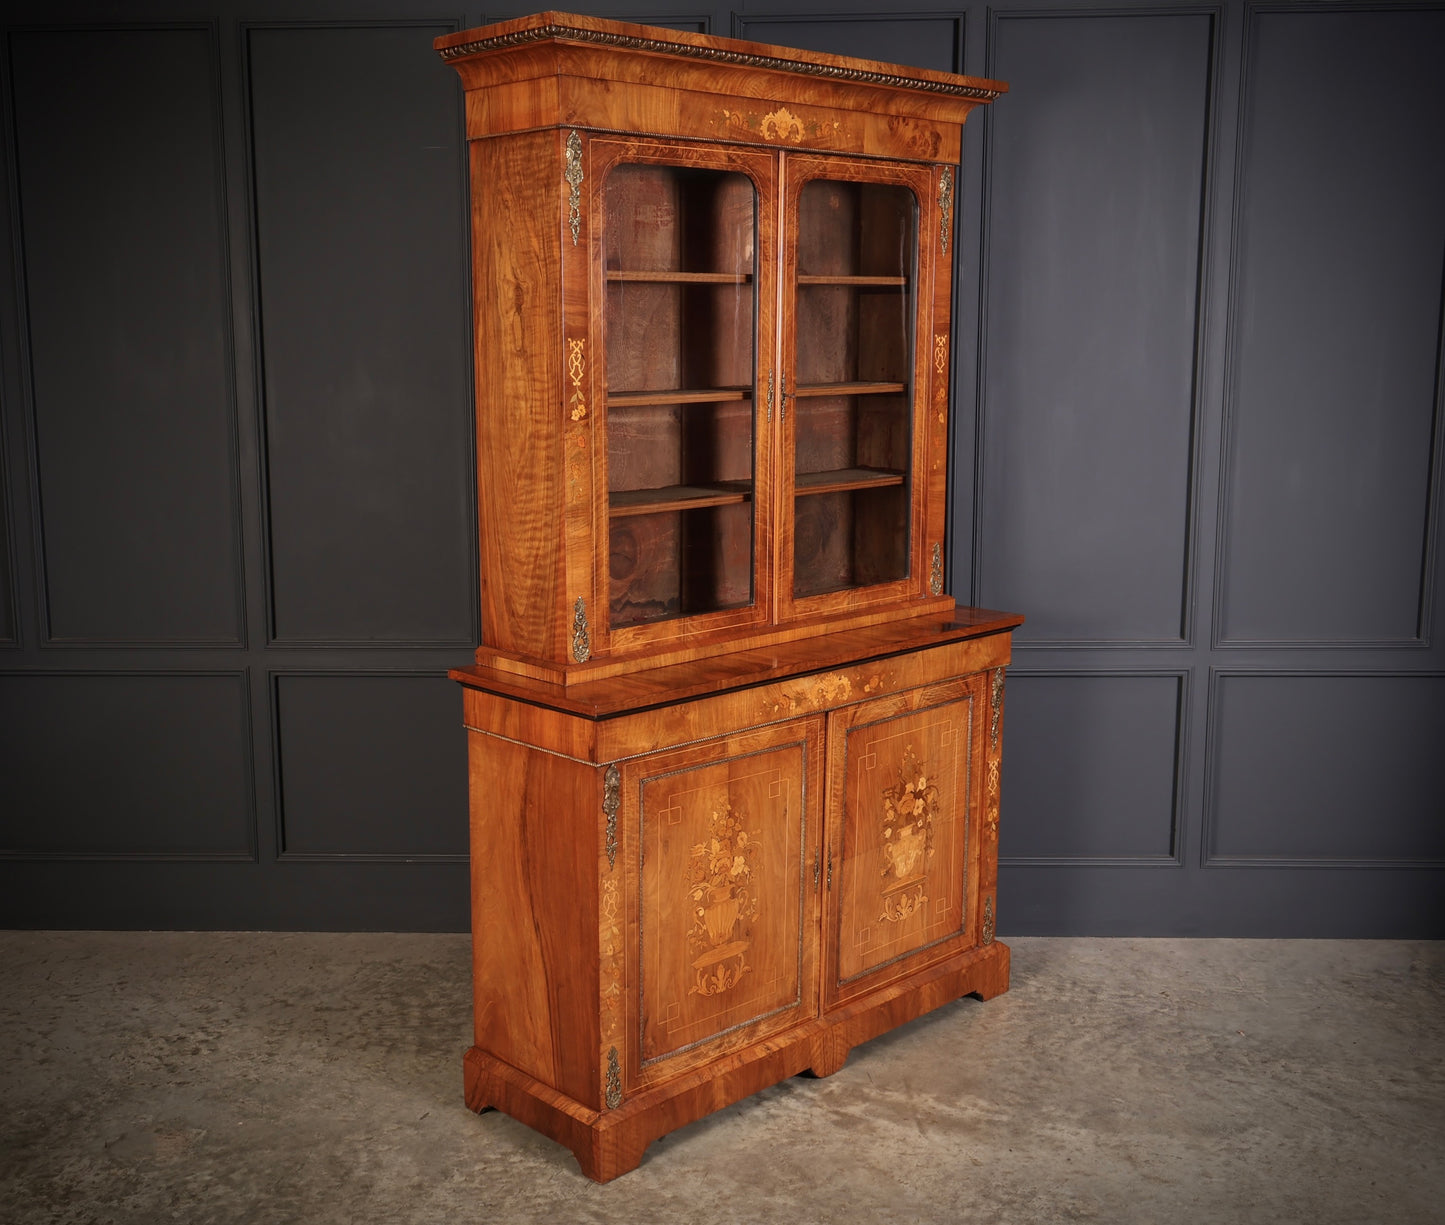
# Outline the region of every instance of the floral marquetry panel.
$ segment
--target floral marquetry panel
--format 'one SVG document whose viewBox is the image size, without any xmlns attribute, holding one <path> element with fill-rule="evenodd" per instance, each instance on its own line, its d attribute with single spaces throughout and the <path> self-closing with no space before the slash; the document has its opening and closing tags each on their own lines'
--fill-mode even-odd
<svg viewBox="0 0 1445 1225">
<path fill-rule="evenodd" d="M 817 1012 L 815 959 L 806 936 L 815 915 L 813 880 L 822 821 L 815 815 L 820 804 L 823 721 L 813 718 L 646 760 L 632 768 L 626 789 L 637 806 L 640 849 L 638 923 L 640 962 L 637 1020 L 639 1073 L 664 1060 L 670 1075 L 683 1052 L 716 1053 L 715 1043 L 752 1039 Z"/>
<path fill-rule="evenodd" d="M 971 684 L 965 682 L 853 707 L 836 714 L 830 761 L 834 790 L 833 834 L 830 839 L 833 878 L 831 928 L 837 939 L 831 950 L 830 996 L 850 993 L 849 987 L 894 969 L 911 969 L 916 957 L 943 956 L 966 931 L 973 886 L 971 814 L 974 810 L 976 738 L 981 735 Z"/>
</svg>

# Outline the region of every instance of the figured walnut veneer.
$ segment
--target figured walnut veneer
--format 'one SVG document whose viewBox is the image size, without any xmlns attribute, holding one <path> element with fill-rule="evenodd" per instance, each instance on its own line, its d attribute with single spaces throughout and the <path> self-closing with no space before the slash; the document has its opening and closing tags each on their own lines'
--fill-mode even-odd
<svg viewBox="0 0 1445 1225">
<path fill-rule="evenodd" d="M 965 115 L 1004 91 L 1002 83 L 547 12 L 436 41 L 464 83 L 471 158 L 478 486 L 484 640 L 473 667 L 457 669 L 469 742 L 475 1041 L 464 1062 L 469 1106 L 498 1107 L 570 1147 L 589 1178 L 606 1181 L 636 1166 L 651 1139 L 795 1073 L 832 1074 L 854 1046 L 964 993 L 990 997 L 1008 988 L 1009 950 L 994 940 L 1003 680 L 1018 615 L 956 606 L 944 587 L 955 167 Z"/>
</svg>

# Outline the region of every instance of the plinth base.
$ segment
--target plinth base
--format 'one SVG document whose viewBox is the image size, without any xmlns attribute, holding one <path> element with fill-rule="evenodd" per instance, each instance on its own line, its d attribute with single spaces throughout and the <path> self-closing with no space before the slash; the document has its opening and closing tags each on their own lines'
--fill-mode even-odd
<svg viewBox="0 0 1445 1225">
<path fill-rule="evenodd" d="M 464 1056 L 465 1100 L 472 1111 L 496 1108 L 571 1149 L 586 1177 L 605 1183 L 638 1167 L 649 1143 L 668 1133 L 803 1071 L 826 1077 L 842 1068 L 852 1048 L 969 993 L 987 1000 L 1009 989 L 1010 955 L 1007 945 L 995 942 L 955 956 L 898 984 L 851 1002 L 819 1018 L 630 1097 L 614 1109 L 595 1111 L 474 1046 Z"/>
</svg>

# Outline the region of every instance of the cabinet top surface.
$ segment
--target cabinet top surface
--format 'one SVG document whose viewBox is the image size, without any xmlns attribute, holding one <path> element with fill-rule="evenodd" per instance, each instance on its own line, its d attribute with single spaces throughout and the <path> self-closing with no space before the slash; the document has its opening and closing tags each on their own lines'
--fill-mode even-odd
<svg viewBox="0 0 1445 1225">
<path fill-rule="evenodd" d="M 448 674 L 463 685 L 591 719 L 606 719 L 713 694 L 752 687 L 783 679 L 1012 631 L 1025 620 L 1020 614 L 961 606 L 949 624 L 923 617 L 788 642 L 777 646 L 742 650 L 681 664 L 659 667 L 565 687 L 480 666 L 454 669 Z"/>
<path fill-rule="evenodd" d="M 487 56 L 528 45 L 544 43 L 599 46 L 640 57 L 668 57 L 763 71 L 792 73 L 844 83 L 918 91 L 988 103 L 1008 90 L 1005 82 L 855 58 L 559 12 L 549 11 L 440 37 L 434 44 L 444 60 L 451 62 Z"/>
</svg>

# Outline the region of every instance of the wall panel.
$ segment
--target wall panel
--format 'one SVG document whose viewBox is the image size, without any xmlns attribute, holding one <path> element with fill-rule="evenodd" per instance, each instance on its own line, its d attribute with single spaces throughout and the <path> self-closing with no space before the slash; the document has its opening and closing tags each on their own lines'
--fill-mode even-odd
<svg viewBox="0 0 1445 1225">
<path fill-rule="evenodd" d="M 284 858 L 384 857 L 399 858 L 450 856 L 465 859 L 468 850 L 466 735 L 461 723 L 461 700 L 455 684 L 441 675 L 353 674 L 285 674 L 275 677 L 276 740 L 280 782 L 280 844 Z"/>
<path fill-rule="evenodd" d="M 1439 58 L 1445 43 L 1445 12 L 1397 10 L 1304 11 L 1254 15 L 1239 172 L 1233 338 L 1234 386 L 1230 408 L 1219 632 L 1225 642 L 1400 643 L 1421 634 L 1430 479 L 1445 252 L 1445 78 Z"/>
<path fill-rule="evenodd" d="M 456 74 L 433 53 L 430 41 L 450 26 L 381 25 L 362 27 L 262 27 L 247 31 L 264 388 L 273 633 L 282 642 L 469 644 L 475 635 L 474 529 L 469 348 L 469 288 L 460 97 Z"/>
<path fill-rule="evenodd" d="M 179 858 L 183 859 L 252 858 L 253 826 L 250 737 L 244 674 L 197 673 L 11 673 L 0 677 L 0 779 L 4 780 L 4 803 L 0 805 L 0 856 Z"/>
<path fill-rule="evenodd" d="M 1008 676 L 1004 816 L 1000 829 L 1000 857 L 1008 862 L 1176 864 L 1176 830 L 1185 681 L 1181 675 L 1077 673 L 1048 675 L 1014 669 Z"/>
<path fill-rule="evenodd" d="M 0 440 L 0 646 L 17 644 L 18 631 L 15 613 L 15 598 L 10 540 L 11 524 L 10 519 L 4 444 Z"/>
<path fill-rule="evenodd" d="M 1445 679 L 1439 675 L 1270 675 L 1227 673 L 1216 677 L 1212 717 L 1211 772 L 1205 850 L 1210 863 L 1363 865 L 1379 862 L 1445 861 Z"/>
<path fill-rule="evenodd" d="M 950 14 L 876 14 L 764 15 L 748 13 L 734 15 L 735 36 L 765 43 L 949 71 L 962 71 L 964 18 Z"/>
<path fill-rule="evenodd" d="M 16 32 L 9 39 L 15 137 L 12 168 L 17 194 L 38 508 L 49 638 L 57 642 L 235 642 L 242 636 L 228 274 L 221 171 L 219 86 L 214 33 L 209 27 Z"/>
<path fill-rule="evenodd" d="M 1445 264 L 1445 2 L 1148 0 L 1134 6 L 928 3 L 887 14 L 858 0 L 765 0 L 705 12 L 644 0 L 624 17 L 829 51 L 1006 78 L 1012 90 L 968 121 L 957 182 L 949 583 L 960 597 L 1027 614 L 1007 683 L 999 934 L 1441 936 L 1445 927 L 1440 717 L 1445 705 L 1445 608 L 1439 599 L 1444 433 L 1438 397 Z M 43 0 L 12 0 L 0 17 L 0 507 L 0 784 L 0 925 L 404 929 L 466 926 L 465 751 L 450 666 L 468 662 L 477 637 L 468 227 L 459 88 L 430 42 L 463 16 L 410 0 L 302 0 L 267 11 L 235 0 L 185 8 L 105 2 L 62 14 Z"/>
<path fill-rule="evenodd" d="M 981 461 L 976 568 L 980 603 L 1029 612 L 1019 641 L 1180 641 L 1184 627 L 1201 216 L 1213 20 L 1207 14 L 997 16 L 988 73 L 1009 81 L 1011 91 L 989 114 Z"/>
</svg>

